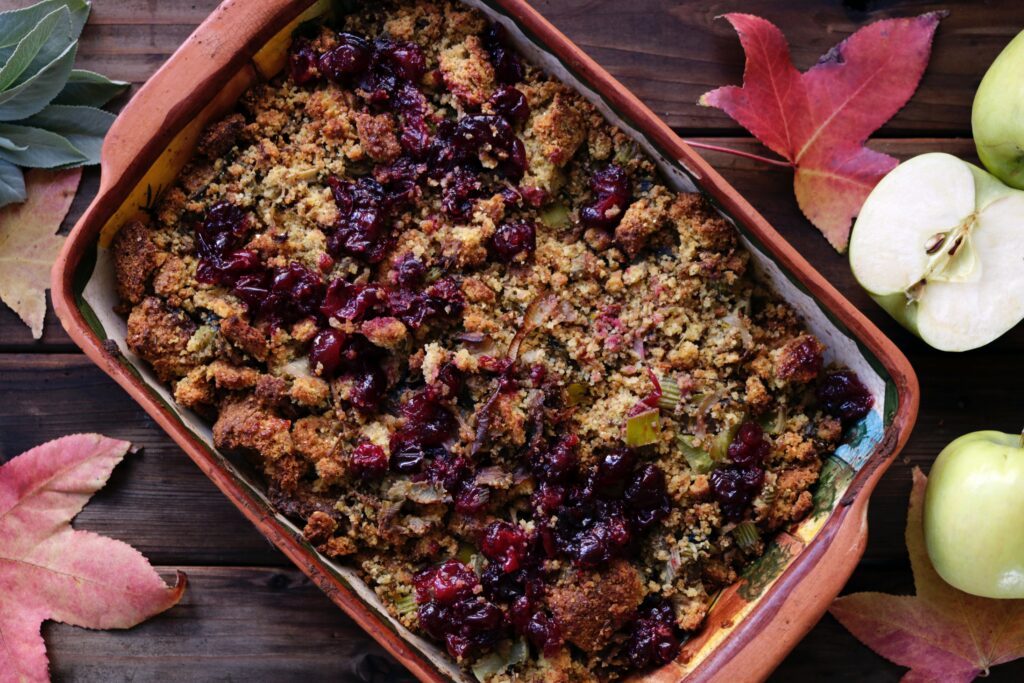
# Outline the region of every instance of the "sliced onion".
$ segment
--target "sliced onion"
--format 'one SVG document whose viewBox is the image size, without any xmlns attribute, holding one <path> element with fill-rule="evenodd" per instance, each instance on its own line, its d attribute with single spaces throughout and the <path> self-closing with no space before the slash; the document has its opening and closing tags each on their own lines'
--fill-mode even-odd
<svg viewBox="0 0 1024 683">
<path fill-rule="evenodd" d="M 667 583 L 672 582 L 678 574 L 678 570 L 682 563 L 682 559 L 677 547 L 673 547 L 669 554 L 669 560 L 666 562 L 662 572 L 663 581 Z"/>
<path fill-rule="evenodd" d="M 752 345 L 753 339 L 748 327 L 741 317 L 736 312 L 732 312 L 720 319 L 730 327 L 737 329 L 740 335 L 743 345 L 748 348 Z"/>
<path fill-rule="evenodd" d="M 513 482 L 513 476 L 498 466 L 489 466 L 480 469 L 476 474 L 474 481 L 477 485 L 493 488 L 504 489 L 509 488 Z"/>
<path fill-rule="evenodd" d="M 696 422 L 694 432 L 696 436 L 701 437 L 706 436 L 706 416 L 713 406 L 718 403 L 725 394 L 724 390 L 721 389 L 705 394 L 697 408 L 696 415 Z"/>
<path fill-rule="evenodd" d="M 506 356 L 514 361 L 517 359 L 521 345 L 532 331 L 545 322 L 558 306 L 560 301 L 557 296 L 549 292 L 537 296 L 528 306 L 523 317 L 523 322 L 510 344 Z"/>
<path fill-rule="evenodd" d="M 644 341 L 642 337 L 638 335 L 634 340 L 633 345 L 633 351 L 638 357 L 641 361 L 645 360 L 645 350 Z"/>
<path fill-rule="evenodd" d="M 464 332 L 455 338 L 463 342 L 466 349 L 472 356 L 494 355 L 496 348 L 495 340 L 488 334 L 476 332 Z"/>
<path fill-rule="evenodd" d="M 419 504 L 430 504 L 442 502 L 450 499 L 444 489 L 434 484 L 424 481 L 420 482 L 413 482 L 407 495 L 408 499 Z"/>
</svg>

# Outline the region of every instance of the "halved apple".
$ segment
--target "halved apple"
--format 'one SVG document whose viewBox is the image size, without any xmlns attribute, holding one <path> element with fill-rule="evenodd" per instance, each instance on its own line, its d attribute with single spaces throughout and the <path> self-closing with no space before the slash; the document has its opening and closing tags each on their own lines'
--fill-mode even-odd
<svg viewBox="0 0 1024 683">
<path fill-rule="evenodd" d="M 872 297 L 902 324 L 938 350 L 963 351 L 986 345 L 1015 326 L 1024 316 L 1024 192 L 1007 187 L 986 171 L 945 153 L 928 153 L 913 158 L 897 166 L 875 187 L 862 208 L 851 235 L 849 254 L 853 275 Z"/>
</svg>

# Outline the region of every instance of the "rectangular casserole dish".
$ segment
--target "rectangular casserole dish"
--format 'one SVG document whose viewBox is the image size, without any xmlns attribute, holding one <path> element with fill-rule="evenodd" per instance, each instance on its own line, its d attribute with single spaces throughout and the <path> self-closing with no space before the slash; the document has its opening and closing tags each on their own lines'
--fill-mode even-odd
<svg viewBox="0 0 1024 683">
<path fill-rule="evenodd" d="M 808 326 L 828 347 L 827 359 L 854 369 L 876 397 L 874 410 L 848 433 L 846 442 L 825 463 L 811 513 L 804 521 L 777 537 L 739 582 L 720 593 L 701 632 L 686 643 L 678 660 L 642 678 L 649 681 L 762 680 L 817 621 L 853 571 L 865 547 L 867 499 L 876 482 L 908 438 L 917 411 L 918 390 L 915 376 L 905 357 L 788 245 L 745 200 L 638 100 L 522 0 L 466 0 L 505 27 L 524 57 L 582 93 L 649 153 L 673 190 L 703 190 L 738 228 L 759 276 L 803 316 Z M 290 35 L 296 26 L 329 10 L 330 0 L 226 0 L 130 101 L 112 128 L 103 147 L 100 192 L 72 232 L 53 270 L 52 294 L 55 308 L 70 336 L 174 438 L 207 475 L 266 536 L 369 633 L 423 681 L 469 680 L 441 650 L 398 625 L 352 569 L 324 558 L 303 540 L 301 529 L 271 508 L 259 479 L 242 464 L 214 449 L 208 423 L 175 405 L 167 390 L 125 345 L 125 321 L 112 310 L 117 301 L 108 246 L 117 229 L 149 207 L 187 161 L 202 129 L 228 112 L 242 92 L 257 81 L 272 78 L 283 66 Z"/>
</svg>

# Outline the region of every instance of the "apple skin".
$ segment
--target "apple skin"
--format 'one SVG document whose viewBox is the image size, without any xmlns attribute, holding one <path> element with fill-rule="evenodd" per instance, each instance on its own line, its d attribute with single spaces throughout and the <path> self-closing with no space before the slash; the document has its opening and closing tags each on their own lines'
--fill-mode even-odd
<svg viewBox="0 0 1024 683">
<path fill-rule="evenodd" d="M 979 158 L 989 171 L 1009 186 L 1024 190 L 1024 31 L 1015 37 L 1002 51 L 988 69 L 976 93 L 972 110 L 972 130 Z"/>
<path fill-rule="evenodd" d="M 924 505 L 924 533 L 928 553 L 937 572 L 949 584 L 967 593 L 989 598 L 1008 599 L 1024 599 L 1024 450 L 1021 436 L 994 431 L 981 431 L 962 436 L 946 446 L 935 461 L 929 475 Z"/>
</svg>

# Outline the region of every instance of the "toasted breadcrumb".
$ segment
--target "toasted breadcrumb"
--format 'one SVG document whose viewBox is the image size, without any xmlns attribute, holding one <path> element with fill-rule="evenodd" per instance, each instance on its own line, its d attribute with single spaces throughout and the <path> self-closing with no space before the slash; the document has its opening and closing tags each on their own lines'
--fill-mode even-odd
<svg viewBox="0 0 1024 683">
<path fill-rule="evenodd" d="M 344 17 L 336 28 L 383 44 L 417 43 L 424 61 L 414 81 L 390 82 L 405 66 L 391 62 L 373 79 L 328 78 L 316 64 L 302 86 L 284 74 L 248 89 L 235 112 L 206 128 L 191 159 L 145 220 L 126 222 L 112 244 L 115 283 L 127 321 L 127 345 L 171 388 L 176 402 L 211 420 L 216 447 L 246 456 L 264 480 L 273 506 L 298 522 L 305 539 L 321 553 L 357 568 L 401 624 L 422 631 L 412 577 L 457 555 L 483 575 L 470 600 L 494 606 L 509 623 L 516 599 L 530 591 L 530 617 L 557 623 L 561 635 L 542 657 L 534 642 L 527 658 L 489 677 L 489 683 L 605 681 L 630 675 L 628 653 L 636 617 L 653 604 L 670 604 L 679 638 L 701 628 L 713 599 L 764 549 L 770 534 L 809 515 L 823 460 L 842 438 L 842 423 L 816 405 L 813 389 L 825 365 L 826 350 L 789 306 L 754 278 L 736 229 L 701 194 L 672 191 L 651 159 L 583 97 L 517 56 L 479 12 L 447 0 L 386 0 Z M 764 425 L 763 482 L 740 516 L 766 535 L 751 548 L 739 548 L 732 534 L 736 522 L 715 487 L 716 469 L 731 466 L 728 447 L 744 423 Z M 601 464 L 623 448 L 631 419 L 658 404 L 655 382 L 678 389 L 678 399 L 663 403 L 621 480 L 599 482 Z M 516 526 L 530 541 L 526 574 L 508 573 L 482 550 L 484 537 L 497 521 Z M 628 180 L 628 200 L 604 214 L 605 224 L 585 223 L 584 209 L 599 199 L 594 176 L 614 163 Z M 586 566 L 566 546 L 587 541 L 598 517 L 630 536 L 620 549 Z M 664 480 L 665 510 L 643 528 L 629 517 L 662 493 L 627 494 L 648 467 Z M 488 132 L 470 128 L 458 153 L 432 145 L 466 116 L 485 117 Z M 498 640 L 464 651 L 461 666 L 491 652 L 507 652 L 521 634 L 504 625 Z M 344 41 L 333 29 L 309 26 L 301 34 L 318 55 Z M 203 234 L 214 206 L 236 206 L 245 222 Z M 568 475 L 552 475 L 551 457 L 560 443 L 571 453 Z M 516 115 L 502 113 L 501 96 L 526 102 Z M 348 293 L 327 305 L 328 286 L 338 280 Z M 504 116 L 517 145 L 499 140 Z"/>
</svg>

